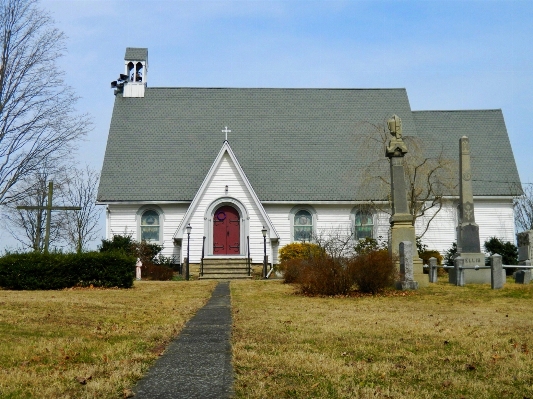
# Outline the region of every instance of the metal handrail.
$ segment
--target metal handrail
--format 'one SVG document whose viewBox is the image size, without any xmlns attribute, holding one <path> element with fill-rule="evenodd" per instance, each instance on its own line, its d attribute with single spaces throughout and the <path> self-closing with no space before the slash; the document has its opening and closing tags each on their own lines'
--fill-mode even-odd
<svg viewBox="0 0 533 399">
<path fill-rule="evenodd" d="M 203 236 L 202 251 L 201 261 L 200 270 L 200 276 L 203 276 L 204 273 L 203 272 L 204 256 L 205 252 L 205 244 L 206 236 Z"/>
<path fill-rule="evenodd" d="M 502 265 L 502 268 L 515 269 L 533 269 L 533 266 L 519 265 Z M 471 267 L 467 267 L 461 266 L 458 268 L 463 269 L 473 269 L 477 270 L 484 269 L 489 269 L 492 267 L 490 266 L 479 266 L 478 265 Z M 451 269 L 455 269 L 455 266 L 443 265 L 437 265 L 436 268 Z M 423 268 L 430 268 L 430 265 L 425 264 L 424 263 Z"/>
<path fill-rule="evenodd" d="M 250 243 L 249 236 L 247 236 L 247 260 L 248 276 L 251 276 L 251 267 L 250 250 Z"/>
</svg>

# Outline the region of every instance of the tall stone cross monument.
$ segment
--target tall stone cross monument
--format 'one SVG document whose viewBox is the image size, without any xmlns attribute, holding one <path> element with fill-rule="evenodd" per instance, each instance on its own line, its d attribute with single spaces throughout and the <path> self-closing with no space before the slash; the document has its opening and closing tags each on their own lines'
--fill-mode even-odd
<svg viewBox="0 0 533 399">
<path fill-rule="evenodd" d="M 481 266 L 485 266 L 485 255 L 481 252 L 480 247 L 479 228 L 475 221 L 473 193 L 472 186 L 472 174 L 470 158 L 470 145 L 468 137 L 464 136 L 459 141 L 459 170 L 460 174 L 459 179 L 459 221 L 457 229 L 457 245 L 458 253 L 464 260 L 464 266 L 471 267 L 476 265 Z M 490 270 L 470 270 L 466 269 L 464 275 L 465 283 L 490 283 Z M 450 282 L 454 283 L 454 273 L 450 273 Z"/>
<path fill-rule="evenodd" d="M 410 212 L 407 197 L 407 190 L 403 160 L 405 155 L 408 151 L 406 146 L 402 138 L 402 124 L 401 119 L 395 115 L 388 122 L 388 129 L 393 137 L 386 148 L 386 155 L 390 160 L 391 183 L 392 213 L 390 220 L 391 228 L 391 239 L 389 243 L 389 253 L 398 255 L 400 243 L 403 241 L 410 241 L 413 245 L 413 274 L 414 280 L 422 287 L 429 284 L 428 276 L 423 274 L 423 267 L 422 262 L 419 258 L 415 245 L 416 241 L 415 229 L 413 225 L 413 217 Z"/>
<path fill-rule="evenodd" d="M 57 210 L 81 210 L 81 207 L 55 206 L 52 205 L 53 191 L 53 183 L 51 180 L 49 183 L 47 206 L 17 206 L 17 209 L 30 210 L 46 210 L 46 225 L 44 245 L 44 252 L 47 253 L 49 248 L 49 244 L 51 221 L 51 212 Z M 40 241 L 40 233 L 39 228 L 36 234 L 36 238 L 37 248 Z M 40 226 L 40 213 L 38 213 L 38 221 L 37 225 Z"/>
</svg>

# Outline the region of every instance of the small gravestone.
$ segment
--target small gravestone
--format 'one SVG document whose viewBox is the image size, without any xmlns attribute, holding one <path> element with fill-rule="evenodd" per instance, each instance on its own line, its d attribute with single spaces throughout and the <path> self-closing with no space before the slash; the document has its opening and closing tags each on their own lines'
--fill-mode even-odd
<svg viewBox="0 0 533 399">
<path fill-rule="evenodd" d="M 515 283 L 520 284 L 529 284 L 531 281 L 531 277 L 532 273 L 531 269 L 525 269 L 521 270 L 517 270 L 515 273 Z M 529 260 L 528 260 L 520 262 L 522 266 L 531 266 L 531 261 Z"/>
<path fill-rule="evenodd" d="M 429 282 L 432 283 L 437 283 L 438 279 L 438 272 L 437 259 L 434 257 L 430 257 L 429 260 Z"/>
<path fill-rule="evenodd" d="M 502 289 L 505 282 L 506 276 L 504 270 L 502 266 L 502 255 L 495 254 L 490 257 L 491 263 L 491 289 Z"/>
<path fill-rule="evenodd" d="M 518 250 L 518 260 L 520 265 L 524 265 L 524 262 L 533 260 L 533 230 L 529 230 L 517 234 Z"/>
<path fill-rule="evenodd" d="M 401 290 L 416 290 L 419 288 L 419 284 L 414 279 L 413 256 L 413 246 L 412 242 L 406 241 L 402 241 L 399 246 L 400 260 L 400 281 L 396 282 L 396 289 Z"/>
<path fill-rule="evenodd" d="M 515 283 L 520 284 L 529 284 L 531 281 L 531 270 L 518 270 L 515 274 Z"/>
</svg>

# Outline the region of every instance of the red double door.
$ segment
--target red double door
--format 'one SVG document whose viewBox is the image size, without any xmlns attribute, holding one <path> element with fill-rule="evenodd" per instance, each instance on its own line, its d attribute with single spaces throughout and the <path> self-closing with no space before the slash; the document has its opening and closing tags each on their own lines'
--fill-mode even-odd
<svg viewBox="0 0 533 399">
<path fill-rule="evenodd" d="M 213 221 L 213 255 L 231 255 L 240 254 L 240 219 L 239 214 L 236 209 L 230 206 L 222 206 L 215 211 Z"/>
</svg>

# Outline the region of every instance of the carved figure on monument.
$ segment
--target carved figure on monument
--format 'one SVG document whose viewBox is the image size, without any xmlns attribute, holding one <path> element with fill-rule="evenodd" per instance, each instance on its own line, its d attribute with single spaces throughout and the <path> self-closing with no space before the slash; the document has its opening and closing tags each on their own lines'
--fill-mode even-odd
<svg viewBox="0 0 533 399">
<path fill-rule="evenodd" d="M 402 139 L 402 124 L 401 120 L 397 115 L 393 115 L 387 122 L 388 128 L 393 137 L 394 138 L 390 140 L 389 145 L 386 149 L 386 156 L 390 158 L 393 157 L 402 157 L 408 152 L 405 144 Z"/>
</svg>

